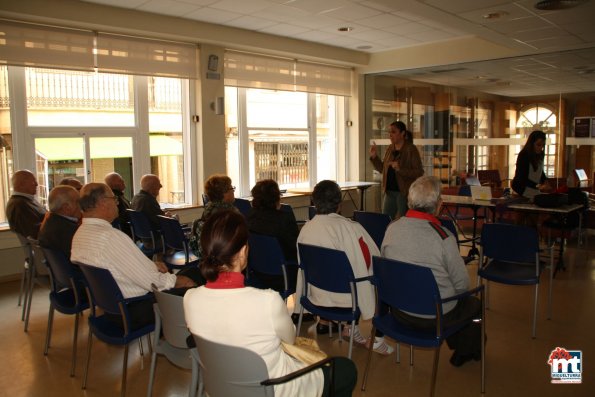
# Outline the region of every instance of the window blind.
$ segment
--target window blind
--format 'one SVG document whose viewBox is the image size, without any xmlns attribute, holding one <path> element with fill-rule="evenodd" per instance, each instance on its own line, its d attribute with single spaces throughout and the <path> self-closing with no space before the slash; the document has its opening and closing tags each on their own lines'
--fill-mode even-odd
<svg viewBox="0 0 595 397">
<path fill-rule="evenodd" d="M 86 71 L 93 71 L 94 66 L 93 49 L 94 34 L 89 31 L 59 28 L 0 20 L 0 63 L 7 65 L 68 69 Z"/>
<path fill-rule="evenodd" d="M 351 96 L 351 87 L 352 69 L 300 61 L 290 59 L 232 51 L 226 51 L 224 58 L 224 85 L 240 87 L 318 93 L 346 96 Z"/>
</svg>

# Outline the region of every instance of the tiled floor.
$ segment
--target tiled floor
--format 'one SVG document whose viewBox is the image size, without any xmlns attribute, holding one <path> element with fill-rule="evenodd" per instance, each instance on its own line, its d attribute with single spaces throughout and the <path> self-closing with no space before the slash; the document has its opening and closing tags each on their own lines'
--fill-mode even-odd
<svg viewBox="0 0 595 397">
<path fill-rule="evenodd" d="M 532 287 L 512 287 L 493 284 L 490 293 L 491 308 L 487 313 L 487 373 L 486 396 L 551 396 L 570 395 L 574 397 L 595 395 L 595 344 L 593 337 L 595 326 L 595 250 L 591 237 L 591 247 L 569 248 L 566 254 L 567 270 L 558 274 L 554 282 L 553 318 L 546 321 L 547 285 L 547 271 L 542 277 L 539 301 L 539 313 L 536 339 L 531 339 Z M 87 335 L 86 317 L 81 323 L 76 377 L 69 377 L 73 317 L 56 314 L 52 345 L 48 356 L 44 357 L 42 352 L 46 328 L 48 304 L 47 292 L 38 288 L 34 296 L 29 332 L 25 335 L 17 306 L 18 282 L 0 284 L 0 311 L 2 318 L 0 325 L 2 360 L 0 364 L 0 396 L 119 396 L 122 357 L 123 349 L 107 346 L 100 342 L 95 342 L 87 390 L 82 392 L 81 387 Z M 428 396 L 433 352 L 416 349 L 414 367 L 408 365 L 408 347 L 402 345 L 402 363 L 395 363 L 395 356 L 385 358 L 374 354 L 367 392 L 359 391 L 367 351 L 354 346 L 353 357 L 360 375 L 354 396 Z M 450 351 L 443 345 L 438 372 L 437 396 L 480 396 L 480 362 L 472 362 L 456 369 L 449 364 Z M 583 351 L 583 383 L 579 385 L 551 385 L 547 360 L 549 352 L 557 346 Z M 154 396 L 186 396 L 191 373 L 173 366 L 161 357 L 158 362 Z M 128 396 L 146 396 L 150 359 L 148 355 L 141 359 L 138 353 L 138 345 L 134 344 L 131 350 L 128 371 Z M 318 339 L 322 348 L 331 354 L 347 354 L 347 344 L 322 336 Z M 472 264 L 468 268 L 474 283 L 476 266 Z M 367 333 L 370 328 L 369 322 L 362 322 L 362 330 Z"/>
</svg>

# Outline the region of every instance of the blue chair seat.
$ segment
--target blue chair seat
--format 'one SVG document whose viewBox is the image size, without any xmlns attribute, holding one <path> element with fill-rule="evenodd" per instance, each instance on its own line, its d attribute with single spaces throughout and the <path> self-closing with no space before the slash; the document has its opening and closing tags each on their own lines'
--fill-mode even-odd
<svg viewBox="0 0 595 397">
<path fill-rule="evenodd" d="M 57 310 L 61 313 L 69 315 L 79 313 L 88 308 L 89 306 L 87 299 L 82 290 L 78 292 L 79 296 L 80 296 L 82 301 L 77 304 L 76 299 L 75 292 L 71 289 L 67 289 L 57 292 L 50 292 L 49 298 L 51 304 Z"/>
<path fill-rule="evenodd" d="M 356 308 L 354 312 L 351 307 L 347 308 L 338 308 L 319 306 L 314 304 L 306 297 L 301 297 L 300 302 L 305 309 L 312 313 L 315 313 L 321 317 L 327 319 L 331 319 L 335 321 L 351 321 L 355 318 L 359 318 L 361 314 L 359 307 Z"/>
<path fill-rule="evenodd" d="M 126 345 L 132 341 L 150 333 L 154 331 L 156 325 L 152 324 L 136 330 L 133 330 L 126 335 L 123 328 L 108 319 L 104 315 L 96 317 L 89 317 L 89 325 L 92 332 L 99 340 L 112 345 Z"/>
<path fill-rule="evenodd" d="M 483 279 L 500 283 L 514 285 L 533 285 L 539 283 L 539 276 L 536 276 L 535 268 L 535 264 L 525 264 L 493 260 L 485 267 L 479 269 L 478 274 Z"/>
</svg>

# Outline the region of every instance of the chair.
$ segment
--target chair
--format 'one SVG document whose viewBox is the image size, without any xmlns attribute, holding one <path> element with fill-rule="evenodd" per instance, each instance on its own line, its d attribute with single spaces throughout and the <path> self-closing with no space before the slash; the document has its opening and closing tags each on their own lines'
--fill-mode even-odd
<svg viewBox="0 0 595 397">
<path fill-rule="evenodd" d="M 536 337 L 536 324 L 539 282 L 541 270 L 539 256 L 539 240 L 537 230 L 530 227 L 506 224 L 487 224 L 483 227 L 480 243 L 481 247 L 478 274 L 478 283 L 481 279 L 511 285 L 535 285 L 533 318 L 532 337 Z M 548 318 L 551 312 L 551 301 L 553 274 L 553 257 L 550 250 L 550 276 L 548 306 Z"/>
<path fill-rule="evenodd" d="M 390 216 L 380 213 L 361 211 L 353 211 L 354 220 L 362 225 L 364 228 L 372 238 L 378 247 L 380 248 L 387 228 L 391 221 Z"/>
<path fill-rule="evenodd" d="M 127 209 L 130 218 L 132 238 L 136 243 L 139 248 L 147 257 L 152 258 L 154 254 L 159 251 L 158 247 L 160 247 L 159 241 L 161 238 L 151 227 L 151 225 L 146 215 L 142 212 L 131 209 Z"/>
<path fill-rule="evenodd" d="M 248 349 L 216 343 L 200 337 L 194 334 L 193 336 L 196 343 L 205 386 L 206 393 L 211 397 L 224 397 L 235 396 L 250 397 L 275 396 L 274 386 L 285 383 L 327 365 L 331 365 L 331 385 L 333 385 L 332 377 L 334 370 L 334 358 L 330 357 L 294 372 L 277 378 L 269 379 L 266 365 L 263 359 L 256 353 Z M 333 395 L 333 389 L 329 395 Z"/>
<path fill-rule="evenodd" d="M 162 354 L 171 362 L 179 367 L 192 370 L 192 378 L 189 390 L 189 397 L 196 397 L 198 388 L 198 396 L 202 397 L 203 391 L 203 383 L 200 379 L 198 360 L 193 359 L 197 356 L 196 348 L 189 348 L 187 345 L 187 339 L 191 335 L 187 328 L 184 315 L 183 304 L 183 297 L 159 291 L 153 287 L 153 293 L 157 302 L 154 304 L 155 318 L 155 331 L 153 334 L 154 339 L 147 396 L 152 396 L 157 356 L 157 354 Z"/>
<path fill-rule="evenodd" d="M 355 278 L 351 265 L 344 251 L 298 243 L 300 263 L 299 265 L 303 275 L 303 290 L 300 299 L 301 305 L 297 329 L 297 336 L 300 332 L 304 308 L 313 314 L 329 320 L 341 322 L 354 322 L 359 319 L 361 313 L 358 304 L 357 283 L 369 280 L 369 277 Z M 352 306 L 343 308 L 318 306 L 311 302 L 308 296 L 308 284 L 323 290 L 334 293 L 344 293 L 351 294 Z M 351 358 L 354 332 L 352 331 L 349 342 L 348 358 Z M 339 337 L 341 337 L 341 328 L 339 324 Z"/>
<path fill-rule="evenodd" d="M 234 206 L 238 209 L 240 213 L 246 217 L 252 208 L 249 200 L 241 198 L 236 198 L 234 202 Z"/>
<path fill-rule="evenodd" d="M 430 396 L 434 396 L 439 358 L 440 348 L 445 339 L 470 323 L 474 319 L 448 327 L 444 327 L 442 305 L 447 302 L 459 300 L 470 295 L 479 293 L 482 303 L 481 330 L 481 393 L 485 391 L 485 309 L 483 295 L 484 286 L 480 286 L 460 294 L 442 300 L 433 274 L 430 268 L 374 256 L 373 261 L 374 273 L 373 282 L 376 287 L 377 294 L 377 312 L 372 321 L 372 336 L 376 329 L 399 342 L 409 344 L 413 347 L 434 348 L 434 358 L 430 391 Z M 389 311 L 381 315 L 378 310 L 378 306 L 380 302 L 398 310 L 423 315 L 431 315 L 436 317 L 436 329 L 426 330 L 420 330 L 414 329 L 397 321 Z M 361 390 L 365 390 L 372 354 L 372 346 L 370 346 Z"/>
<path fill-rule="evenodd" d="M 501 188 L 502 182 L 499 171 L 500 170 L 494 169 L 490 170 L 477 170 L 478 177 L 480 184 L 485 186 L 489 186 L 493 188 Z"/>
<path fill-rule="evenodd" d="M 272 288 L 278 291 L 284 300 L 295 292 L 297 268 L 297 263 L 288 261 L 285 258 L 277 237 L 275 237 L 251 233 L 249 237 L 248 270 L 246 284 L 252 287 L 264 289 L 271 288 L 265 281 L 259 280 L 257 275 L 252 272 L 255 271 L 264 275 L 282 277 L 284 285 L 282 291 L 277 288 Z M 294 271 L 287 269 L 294 266 Z"/>
<path fill-rule="evenodd" d="M 154 323 L 138 329 L 131 329 L 131 322 L 128 307 L 131 303 L 153 298 L 152 294 L 125 299 L 118 285 L 109 270 L 79 263 L 79 265 L 87 282 L 86 288 L 91 310 L 88 320 L 89 326 L 89 332 L 85 370 L 82 388 L 86 389 L 89 367 L 91 356 L 93 335 L 107 344 L 124 345 L 123 370 L 121 388 L 121 397 L 125 396 L 126 388 L 127 366 L 129 343 L 154 331 L 155 327 Z M 123 325 L 123 329 L 106 318 L 105 313 L 121 316 Z M 103 310 L 103 314 L 99 315 L 96 310 L 96 306 Z"/>
<path fill-rule="evenodd" d="M 73 377 L 75 373 L 78 333 L 79 314 L 90 307 L 84 289 L 84 281 L 82 273 L 78 272 L 63 252 L 51 248 L 41 247 L 46 259 L 50 272 L 50 284 L 51 290 L 49 295 L 50 303 L 46 336 L 44 351 L 44 355 L 48 354 L 52 333 L 54 313 L 55 310 L 63 314 L 74 315 L 74 327 L 72 351 L 72 359 L 70 376 Z"/>
<path fill-rule="evenodd" d="M 36 284 L 48 288 L 50 285 L 50 277 L 49 272 L 45 258 L 38 241 L 30 237 L 27 238 L 27 239 L 31 248 L 32 259 L 32 265 L 29 270 L 28 275 L 28 283 L 25 288 L 25 306 L 26 310 L 24 320 L 24 331 L 28 333 L 28 328 L 31 308 L 34 288 Z"/>
<path fill-rule="evenodd" d="M 190 250 L 188 240 L 181 225 L 177 219 L 159 215 L 158 218 L 160 223 L 162 236 L 163 236 L 164 248 L 163 262 L 167 265 L 170 270 L 183 268 L 187 266 L 198 265 L 199 258 Z"/>
<path fill-rule="evenodd" d="M 33 259 L 32 249 L 30 244 L 26 237 L 20 234 L 15 232 L 23 250 L 25 261 L 23 265 L 23 270 L 21 276 L 20 290 L 19 295 L 18 302 L 18 306 L 21 306 L 23 299 L 23 294 L 25 294 L 25 302 L 27 298 L 27 291 L 25 288 L 28 284 L 29 270 L 31 269 L 32 257 Z M 22 308 L 22 315 L 21 320 L 24 321 L 25 314 L 26 310 L 26 302 Z"/>
<path fill-rule="evenodd" d="M 451 219 L 447 217 L 439 217 L 439 222 L 440 220 L 441 225 L 451 232 L 455 238 L 460 251 L 460 249 L 461 243 L 459 237 L 457 228 L 455 222 Z M 474 260 L 474 256 L 462 256 L 463 261 L 466 265 L 470 263 L 470 262 Z"/>
<path fill-rule="evenodd" d="M 312 219 L 316 216 L 316 207 L 314 206 L 309 206 L 308 209 L 308 213 L 310 221 Z"/>
</svg>

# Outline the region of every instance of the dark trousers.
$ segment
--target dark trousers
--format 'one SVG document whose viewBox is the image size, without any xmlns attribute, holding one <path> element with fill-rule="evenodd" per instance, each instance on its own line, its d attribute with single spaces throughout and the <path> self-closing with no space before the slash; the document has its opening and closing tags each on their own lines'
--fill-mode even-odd
<svg viewBox="0 0 595 397">
<path fill-rule="evenodd" d="M 457 332 L 446 339 L 448 347 L 460 355 L 467 355 L 479 353 L 481 348 L 481 324 L 473 322 L 462 328 Z M 456 325 L 481 316 L 481 301 L 477 298 L 473 296 L 469 296 L 464 299 L 457 302 L 456 307 L 443 316 L 444 328 Z M 391 313 L 399 322 L 412 328 L 423 329 L 436 329 L 436 324 L 435 319 L 429 319 L 413 316 L 398 310 L 391 309 Z"/>
<path fill-rule="evenodd" d="M 334 397 L 350 397 L 356 385 L 357 379 L 357 369 L 353 361 L 345 357 L 335 357 L 334 372 L 333 382 L 334 386 Z M 327 397 L 330 396 L 330 366 L 325 366 L 322 368 L 324 376 L 324 382 L 323 397 Z"/>
<path fill-rule="evenodd" d="M 128 306 L 128 310 L 130 317 L 130 321 L 132 330 L 136 330 L 148 325 L 156 323 L 155 321 L 153 305 L 156 301 L 151 293 L 152 299 L 146 299 L 130 303 Z M 120 315 L 105 313 L 106 319 L 124 329 L 122 318 Z"/>
</svg>

